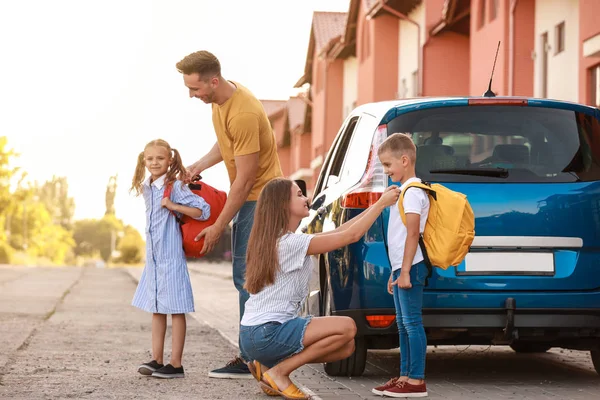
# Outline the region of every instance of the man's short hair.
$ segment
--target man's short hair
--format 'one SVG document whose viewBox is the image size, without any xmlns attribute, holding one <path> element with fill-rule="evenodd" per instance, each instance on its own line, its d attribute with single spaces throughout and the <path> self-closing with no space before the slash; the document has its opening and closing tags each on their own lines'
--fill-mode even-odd
<svg viewBox="0 0 600 400">
<path fill-rule="evenodd" d="M 221 66 L 219 61 L 215 55 L 207 51 L 203 50 L 204 51 L 199 51 L 189 54 L 176 64 L 176 67 L 179 72 L 189 76 L 194 73 L 198 73 L 201 79 L 205 80 L 213 77 L 214 76 L 221 77 Z"/>
<path fill-rule="evenodd" d="M 402 133 L 394 133 L 387 138 L 378 148 L 378 156 L 385 152 L 391 152 L 398 158 L 405 154 L 408 157 L 412 164 L 416 164 L 416 147 L 411 138 L 408 134 Z"/>
</svg>

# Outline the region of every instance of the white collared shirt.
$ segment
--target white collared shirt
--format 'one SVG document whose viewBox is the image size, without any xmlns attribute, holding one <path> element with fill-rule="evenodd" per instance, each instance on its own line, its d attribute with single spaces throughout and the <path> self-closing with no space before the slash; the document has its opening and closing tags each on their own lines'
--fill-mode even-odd
<svg viewBox="0 0 600 400">
<path fill-rule="evenodd" d="M 152 185 L 159 189 L 162 189 L 165 184 L 167 174 L 165 173 L 160 177 L 155 180 L 151 183 Z M 145 180 L 144 185 L 150 186 L 150 182 L 152 178 L 151 176 Z"/>
</svg>

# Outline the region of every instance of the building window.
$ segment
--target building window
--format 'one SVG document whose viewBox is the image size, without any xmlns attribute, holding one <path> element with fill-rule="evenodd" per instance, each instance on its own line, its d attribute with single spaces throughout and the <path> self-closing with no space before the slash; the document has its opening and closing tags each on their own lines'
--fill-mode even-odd
<svg viewBox="0 0 600 400">
<path fill-rule="evenodd" d="M 598 65 L 591 69 L 591 102 L 594 107 L 600 108 L 600 65 Z"/>
<path fill-rule="evenodd" d="M 419 95 L 419 71 L 417 70 L 412 73 L 412 96 L 415 97 Z"/>
<path fill-rule="evenodd" d="M 483 27 L 484 23 L 485 25 L 486 5 L 487 0 L 480 0 L 479 3 L 479 19 L 478 24 L 479 28 Z"/>
<path fill-rule="evenodd" d="M 558 54 L 564 51 L 565 47 L 565 23 L 564 21 L 562 22 L 556 26 L 555 31 L 555 54 Z"/>
<path fill-rule="evenodd" d="M 316 87 L 316 93 L 320 93 L 322 90 L 324 85 L 326 61 L 323 61 L 318 58 L 312 62 L 317 62 L 316 70 L 317 68 Z"/>
<path fill-rule="evenodd" d="M 548 41 L 548 32 L 544 32 L 541 36 L 541 57 L 540 61 L 541 65 L 541 92 L 540 97 L 545 98 L 547 97 L 548 81 L 548 50 L 549 46 Z"/>
<path fill-rule="evenodd" d="M 499 4 L 499 0 L 490 0 L 490 21 L 492 21 L 496 19 L 498 11 Z"/>
<path fill-rule="evenodd" d="M 403 78 L 401 81 L 401 86 L 398 98 L 406 98 L 408 93 L 408 90 L 406 78 Z"/>
<path fill-rule="evenodd" d="M 360 60 L 363 61 L 370 56 L 370 31 L 369 33 L 370 26 L 369 21 L 364 21 L 363 25 L 362 26 L 362 31 L 360 47 L 361 48 L 360 55 L 361 55 Z"/>
</svg>

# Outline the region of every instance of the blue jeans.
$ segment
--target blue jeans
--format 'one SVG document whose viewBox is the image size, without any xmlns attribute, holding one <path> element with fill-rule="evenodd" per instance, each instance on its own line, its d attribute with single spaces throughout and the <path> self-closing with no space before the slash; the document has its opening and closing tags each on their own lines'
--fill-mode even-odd
<svg viewBox="0 0 600 400">
<path fill-rule="evenodd" d="M 231 236 L 232 240 L 232 253 L 233 279 L 234 285 L 238 291 L 239 295 L 239 318 L 240 322 L 244 312 L 245 304 L 250 296 L 244 288 L 246 268 L 246 255 L 248 242 L 254 219 L 254 213 L 256 205 L 256 201 L 246 201 L 233 219 L 233 223 Z M 246 359 L 242 351 L 241 357 Z"/>
<path fill-rule="evenodd" d="M 425 365 L 427 345 L 427 340 L 422 320 L 422 308 L 424 283 L 428 273 L 427 267 L 423 261 L 412 266 L 410 272 L 410 279 L 412 286 L 410 289 L 401 289 L 395 284 L 393 288 L 393 294 L 396 313 L 396 319 L 399 333 L 400 351 L 400 376 L 407 376 L 412 379 L 424 379 L 425 375 Z M 400 276 L 401 269 L 394 271 L 392 279 L 395 280 Z"/>
</svg>

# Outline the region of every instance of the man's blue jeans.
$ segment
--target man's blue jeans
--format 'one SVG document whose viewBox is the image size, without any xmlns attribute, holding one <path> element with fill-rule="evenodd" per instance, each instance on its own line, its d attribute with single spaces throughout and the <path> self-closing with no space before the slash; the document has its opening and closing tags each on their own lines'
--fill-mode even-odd
<svg viewBox="0 0 600 400">
<path fill-rule="evenodd" d="M 250 296 L 244 288 L 246 268 L 246 255 L 248 242 L 254 219 L 254 213 L 256 205 L 256 201 L 246 201 L 233 219 L 232 234 L 232 250 L 233 280 L 234 284 L 239 294 L 239 318 L 240 322 L 244 313 L 245 303 Z M 243 352 L 241 356 L 245 359 Z"/>
<path fill-rule="evenodd" d="M 410 289 L 401 289 L 395 284 L 393 288 L 393 294 L 396 311 L 396 319 L 399 331 L 400 353 L 400 376 L 407 376 L 412 379 L 424 379 L 425 375 L 425 365 L 427 345 L 427 340 L 422 321 L 422 311 L 424 283 L 428 273 L 427 265 L 422 261 L 412 266 L 410 272 L 410 279 L 412 286 Z M 395 281 L 400 275 L 401 269 L 394 271 L 392 279 Z"/>
</svg>

